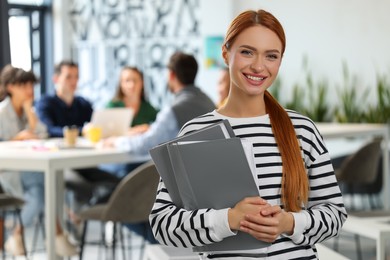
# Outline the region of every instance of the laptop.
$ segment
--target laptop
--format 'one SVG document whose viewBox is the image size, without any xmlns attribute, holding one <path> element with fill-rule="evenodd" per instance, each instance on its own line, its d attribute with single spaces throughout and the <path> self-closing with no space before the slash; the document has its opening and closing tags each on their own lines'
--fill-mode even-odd
<svg viewBox="0 0 390 260">
<path fill-rule="evenodd" d="M 106 109 L 94 110 L 92 115 L 91 122 L 94 126 L 101 127 L 102 131 L 102 138 L 105 138 L 113 136 L 122 136 L 126 134 L 132 122 L 134 114 L 133 110 L 129 108 L 104 108 Z"/>
</svg>

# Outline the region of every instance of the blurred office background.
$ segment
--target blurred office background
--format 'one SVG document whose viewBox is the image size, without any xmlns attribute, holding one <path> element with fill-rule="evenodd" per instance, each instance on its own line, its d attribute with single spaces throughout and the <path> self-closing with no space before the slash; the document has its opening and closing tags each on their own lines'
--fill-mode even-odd
<svg viewBox="0 0 390 260">
<path fill-rule="evenodd" d="M 283 24 L 287 37 L 287 48 L 279 76 L 279 88 L 284 95 L 278 94 L 279 101 L 293 108 L 313 106 L 314 99 L 302 94 L 300 101 L 294 100 L 293 93 L 303 91 L 309 87 L 326 89 L 323 99 L 329 108 L 340 106 L 340 97 L 344 88 L 354 87 L 356 100 L 365 99 L 358 105 L 367 107 L 375 106 L 378 100 L 377 89 L 379 79 L 386 82 L 390 74 L 390 35 L 388 25 L 390 21 L 390 1 L 380 0 L 373 2 L 362 0 L 329 1 L 297 0 L 293 1 L 281 0 L 146 0 L 7 0 L 1 0 L 1 67 L 11 59 L 13 65 L 27 69 L 32 68 L 41 78 L 40 88 L 37 88 L 36 99 L 40 94 L 53 91 L 52 81 L 53 65 L 63 59 L 73 59 L 80 63 L 79 92 L 93 102 L 95 107 L 103 106 L 112 97 L 120 67 L 127 64 L 137 66 L 145 72 L 147 94 L 151 102 L 159 108 L 170 100 L 166 90 L 166 61 L 175 49 L 179 49 L 194 53 L 202 67 L 196 83 L 216 100 L 216 83 L 218 75 L 220 43 L 232 18 L 245 9 L 263 8 L 272 12 Z M 317 121 L 335 121 L 331 114 Z M 313 90 L 316 101 L 322 95 Z M 9 25 L 9 40 L 8 35 L 7 24 Z"/>
</svg>

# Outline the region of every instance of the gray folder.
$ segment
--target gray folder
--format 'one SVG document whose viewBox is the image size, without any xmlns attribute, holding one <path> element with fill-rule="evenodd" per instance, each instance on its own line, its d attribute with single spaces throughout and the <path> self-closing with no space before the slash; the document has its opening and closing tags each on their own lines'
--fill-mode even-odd
<svg viewBox="0 0 390 260">
<path fill-rule="evenodd" d="M 245 197 L 259 196 L 259 192 L 247 159 L 240 138 L 231 138 L 191 143 L 173 143 L 168 145 L 168 150 L 184 208 L 191 210 L 205 208 L 221 209 L 233 206 Z M 200 252 L 211 251 L 223 251 L 257 249 L 269 245 L 269 243 L 262 242 L 247 234 L 239 231 L 236 236 L 229 237 L 219 242 L 194 248 L 194 251 Z"/>
<path fill-rule="evenodd" d="M 175 205 L 190 210 L 204 208 L 220 209 L 234 206 L 238 202 L 245 197 L 259 195 L 257 188 L 244 151 L 240 139 L 235 137 L 232 128 L 226 119 L 217 123 L 162 144 L 150 150 L 151 156 L 161 177 L 164 182 Z M 242 250 L 255 249 L 267 246 L 270 244 L 258 240 L 247 234 L 239 231 L 236 236 L 229 237 L 219 242 L 192 248 L 197 252 Z M 203 141 L 190 143 L 187 141 Z"/>
<path fill-rule="evenodd" d="M 167 145 L 175 142 L 182 141 L 196 141 L 205 140 L 222 139 L 231 137 L 235 136 L 233 131 L 228 121 L 229 120 L 222 120 L 210 125 L 205 127 L 201 129 L 176 138 L 165 143 L 159 145 L 151 149 L 149 152 L 164 183 L 175 205 L 179 207 L 183 207 L 183 205 L 178 186 L 174 177 L 173 176 L 173 171 L 169 155 L 167 148 Z"/>
</svg>

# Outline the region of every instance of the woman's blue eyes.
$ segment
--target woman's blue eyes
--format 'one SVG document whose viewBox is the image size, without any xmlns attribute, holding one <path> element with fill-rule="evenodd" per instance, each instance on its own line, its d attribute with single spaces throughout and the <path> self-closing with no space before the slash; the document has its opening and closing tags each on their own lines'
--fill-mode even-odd
<svg viewBox="0 0 390 260">
<path fill-rule="evenodd" d="M 274 54 L 267 55 L 267 58 L 270 59 L 274 60 L 278 59 L 278 56 Z"/>
<path fill-rule="evenodd" d="M 276 54 L 267 54 L 266 57 L 267 59 L 272 60 L 276 60 L 278 59 L 278 55 Z M 240 53 L 244 55 L 251 56 L 253 55 L 253 51 L 247 50 L 241 50 L 241 52 Z"/>
<path fill-rule="evenodd" d="M 248 50 L 242 50 L 241 53 L 247 55 L 253 54 L 252 53 L 252 52 Z"/>
</svg>

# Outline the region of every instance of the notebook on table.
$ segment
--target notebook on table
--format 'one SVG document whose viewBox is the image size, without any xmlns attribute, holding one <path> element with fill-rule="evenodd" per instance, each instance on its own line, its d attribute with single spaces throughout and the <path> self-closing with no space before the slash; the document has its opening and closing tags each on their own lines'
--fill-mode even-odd
<svg viewBox="0 0 390 260">
<path fill-rule="evenodd" d="M 112 136 L 122 136 L 126 134 L 128 130 L 131 125 L 134 115 L 133 109 L 127 108 L 107 108 L 105 109 L 94 110 L 91 120 L 91 124 L 95 126 L 101 127 L 102 131 L 102 138 L 106 138 Z"/>
</svg>

